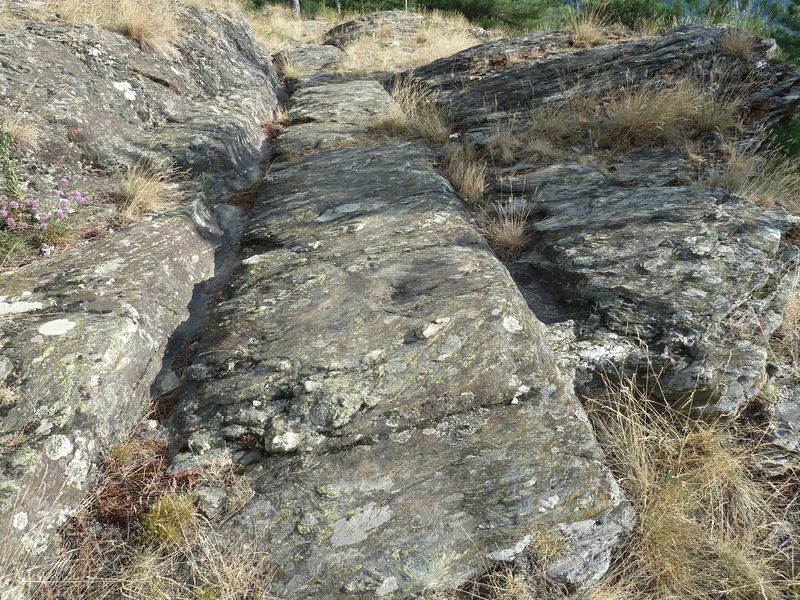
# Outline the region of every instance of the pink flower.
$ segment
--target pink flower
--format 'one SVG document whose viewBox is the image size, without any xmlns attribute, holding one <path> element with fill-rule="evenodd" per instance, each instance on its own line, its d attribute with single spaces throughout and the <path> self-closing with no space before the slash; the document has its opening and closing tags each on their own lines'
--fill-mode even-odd
<svg viewBox="0 0 800 600">
<path fill-rule="evenodd" d="M 69 185 L 70 182 L 69 179 L 68 179 L 64 177 L 59 180 L 59 183 L 62 185 Z"/>
<path fill-rule="evenodd" d="M 46 222 L 42 222 L 41 224 L 40 222 L 40 227 L 42 230 L 46 230 L 48 227 L 48 223 Z"/>
<path fill-rule="evenodd" d="M 10 203 L 9 201 L 9 208 L 14 209 L 18 209 L 19 207 L 19 203 L 15 201 L 11 201 Z"/>
<path fill-rule="evenodd" d="M 65 215 L 64 211 L 59 209 L 60 210 L 55 211 L 55 215 L 57 219 L 64 219 Z"/>
<path fill-rule="evenodd" d="M 29 204 L 32 209 L 34 209 L 38 207 L 40 203 L 39 200 L 35 199 L 29 201 Z"/>
<path fill-rule="evenodd" d="M 7 218 L 9 213 L 8 212 L 6 209 L 0 209 L 0 218 L 4 219 Z"/>
<path fill-rule="evenodd" d="M 65 198 L 60 201 L 60 205 L 65 208 L 69 206 L 69 200 Z"/>
<path fill-rule="evenodd" d="M 13 218 L 9 217 L 6 222 L 7 227 L 10 229 L 15 229 L 17 225 L 16 222 Z"/>
</svg>

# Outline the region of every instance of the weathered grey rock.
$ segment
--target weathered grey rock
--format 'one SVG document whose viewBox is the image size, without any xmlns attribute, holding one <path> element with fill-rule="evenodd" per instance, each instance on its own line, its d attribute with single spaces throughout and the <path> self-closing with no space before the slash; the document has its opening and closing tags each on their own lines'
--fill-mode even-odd
<svg viewBox="0 0 800 600">
<path fill-rule="evenodd" d="M 413 72 L 413 76 L 438 91 L 440 101 L 452 106 L 452 113 L 457 122 L 472 126 L 526 111 L 530 108 L 561 101 L 579 89 L 607 91 L 651 78 L 656 73 L 660 78 L 688 74 L 693 70 L 707 73 L 728 61 L 735 66 L 729 70 L 735 77 L 726 84 L 748 96 L 755 80 L 759 89 L 746 103 L 752 105 L 753 119 L 765 121 L 783 117 L 800 105 L 800 93 L 796 76 L 786 66 L 772 66 L 767 59 L 775 50 L 774 39 L 757 40 L 748 69 L 736 68 L 739 63 L 720 52 L 720 41 L 727 31 L 727 26 L 681 26 L 661 36 L 638 41 L 624 42 L 525 62 L 509 68 L 499 58 L 503 43 L 486 44 L 435 62 Z M 469 72 L 476 63 L 479 78 L 465 88 Z M 521 47 L 539 48 L 535 38 L 532 42 L 519 42 Z M 490 60 L 488 64 L 480 62 L 484 47 Z M 492 64 L 491 57 L 498 57 L 497 66 Z M 784 75 L 774 82 L 778 72 Z M 463 68 L 467 75 L 457 73 Z M 771 99 L 765 102 L 764 93 Z"/>
<path fill-rule="evenodd" d="M 325 35 L 324 44 L 343 48 L 352 42 L 362 37 L 372 37 L 382 29 L 397 34 L 411 35 L 422 29 L 426 16 L 415 12 L 395 11 L 381 11 L 365 14 L 355 19 L 338 25 L 328 31 Z"/>
<path fill-rule="evenodd" d="M 221 460 L 249 464 L 256 497 L 219 531 L 228 538 L 267 552 L 275 569 L 271 592 L 286 598 L 406 598 L 425 589 L 454 587 L 483 572 L 493 560 L 511 560 L 525 550 L 532 524 L 562 528 L 569 538 L 569 550 L 552 575 L 572 583 L 596 580 L 607 569 L 611 551 L 621 543 L 631 525 L 631 514 L 606 466 L 579 403 L 559 373 L 547 345 L 544 326 L 533 317 L 510 277 L 483 241 L 448 183 L 432 169 L 430 152 L 415 144 L 328 150 L 271 176 L 258 200 L 243 239 L 245 259 L 226 300 L 220 303 L 196 363 L 188 369 L 194 381 L 179 401 L 174 428 L 192 432 L 171 467 L 174 472 Z"/>
<path fill-rule="evenodd" d="M 532 32 L 524 36 L 497 40 L 468 48 L 450 57 L 443 58 L 421 67 L 409 70 L 402 76 L 412 76 L 439 90 L 447 95 L 463 91 L 469 84 L 512 67 L 544 58 L 565 54 L 569 36 L 560 32 Z"/>
<path fill-rule="evenodd" d="M 286 64 L 292 65 L 293 69 L 308 72 L 324 71 L 333 67 L 340 63 L 345 58 L 345 53 L 340 49 L 334 46 L 328 45 L 313 45 L 308 44 L 298 46 L 282 51 L 275 55 L 275 62 L 280 67 Z"/>
<path fill-rule="evenodd" d="M 302 155 L 311 151 L 346 145 L 366 131 L 365 127 L 336 123 L 303 123 L 291 127 L 284 131 L 275 143 L 275 153 L 285 157 L 292 157 Z"/>
<path fill-rule="evenodd" d="M 204 206 L 199 202 L 72 251 L 0 276 L 0 361 L 3 365 L 2 383 L 14 390 L 14 397 L 0 407 L 0 539 L 3 547 L 0 558 L 12 563 L 0 566 L 0 574 L 37 566 L 37 558 L 47 551 L 57 528 L 72 515 L 90 484 L 100 452 L 127 435 L 131 427 L 141 416 L 170 335 L 188 315 L 187 308 L 195 286 L 213 275 L 216 226 Z"/>
<path fill-rule="evenodd" d="M 289 116 L 293 124 L 312 122 L 325 123 L 336 123 L 361 126 L 366 125 L 378 118 L 387 114 L 394 101 L 382 86 L 377 81 L 358 80 L 342 83 L 328 83 L 317 85 L 305 85 L 294 91 L 289 105 Z"/>
<path fill-rule="evenodd" d="M 0 103 L 42 117 L 41 153 L 15 153 L 18 176 L 45 191 L 47 183 L 38 184 L 39 174 L 57 165 L 59 177 L 110 173 L 148 157 L 200 175 L 203 171 L 213 175 L 219 187 L 246 187 L 259 175 L 259 164 L 269 150 L 261 128 L 276 109 L 280 87 L 274 76 L 268 52 L 255 40 L 244 17 L 232 18 L 213 10 L 186 6 L 181 18 L 182 32 L 162 55 L 142 51 L 136 43 L 123 35 L 88 25 L 63 23 L 56 20 L 32 21 L 0 33 Z"/>
<path fill-rule="evenodd" d="M 785 236 L 797 220 L 779 210 L 755 206 L 723 190 L 681 186 L 672 187 L 630 186 L 630 181 L 619 182 L 593 168 L 576 163 L 556 165 L 503 181 L 501 194 L 527 195 L 533 210 L 531 249 L 509 267 L 531 302 L 531 307 L 551 322 L 577 317 L 583 330 L 572 348 L 575 360 L 585 368 L 634 367 L 660 375 L 660 388 L 674 400 L 694 393 L 694 409 L 716 415 L 733 415 L 755 394 L 766 379 L 767 337 L 780 324 L 789 264 L 784 260 Z"/>
</svg>

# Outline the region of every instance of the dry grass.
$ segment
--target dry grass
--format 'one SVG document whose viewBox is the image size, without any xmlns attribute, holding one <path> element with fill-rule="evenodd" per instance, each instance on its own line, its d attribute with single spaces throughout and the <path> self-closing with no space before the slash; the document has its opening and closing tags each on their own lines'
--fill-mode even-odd
<svg viewBox="0 0 800 600">
<path fill-rule="evenodd" d="M 456 53 L 481 41 L 469 31 L 469 26 L 465 19 L 459 15 L 445 14 L 434 11 L 428 14 L 423 26 L 411 36 L 404 35 L 389 28 L 379 28 L 375 35 L 360 38 L 352 42 L 345 47 L 346 56 L 343 62 L 337 66 L 337 71 L 368 74 L 393 72 L 407 68 L 427 64 L 436 60 Z"/>
<path fill-rule="evenodd" d="M 493 125 L 491 134 L 488 140 L 487 149 L 494 164 L 503 165 L 507 165 L 514 162 L 519 152 L 524 148 L 524 144 L 516 134 L 515 131 L 514 121 L 506 121 Z"/>
<path fill-rule="evenodd" d="M 600 9 L 582 9 L 576 10 L 572 9 L 569 13 L 569 24 L 567 29 L 571 34 L 572 44 L 577 47 L 589 47 L 601 44 L 606 41 L 602 29 L 608 25 L 607 20 Z"/>
<path fill-rule="evenodd" d="M 42 137 L 41 120 L 36 114 L 28 112 L 24 112 L 20 109 L 5 108 L 0 116 L 0 133 L 11 135 L 12 145 L 17 149 L 35 152 L 39 150 L 41 135 Z"/>
<path fill-rule="evenodd" d="M 158 53 L 165 53 L 170 45 L 178 39 L 181 32 L 180 19 L 183 5 L 177 0 L 120 0 L 113 2 L 102 0 L 53 0 L 54 5 L 60 16 L 67 21 L 92 24 L 116 31 L 129 37 L 138 43 L 143 50 Z"/>
<path fill-rule="evenodd" d="M 613 570 L 603 593 L 632 590 L 640 597 L 714 599 L 723 597 L 746 599 L 793 597 L 797 584 L 787 571 L 789 554 L 796 550 L 788 540 L 784 546 L 781 541 L 789 529 L 779 501 L 779 490 L 756 478 L 749 467 L 752 448 L 743 447 L 723 426 L 689 420 L 682 412 L 656 405 L 629 379 L 619 384 L 609 384 L 608 397 L 590 404 L 590 411 L 598 437 L 620 482 L 639 514 L 636 532 L 627 551 Z"/>
<path fill-rule="evenodd" d="M 719 98 L 709 92 L 702 90 L 698 83 L 688 78 L 673 82 L 646 83 L 638 87 L 630 86 L 608 104 L 604 121 L 600 125 L 600 130 L 608 141 L 639 146 L 658 144 L 669 145 L 680 145 L 688 138 L 707 131 L 716 130 L 724 133 L 738 126 L 738 105 L 735 100 L 727 97 Z"/>
<path fill-rule="evenodd" d="M 18 20 L 12 12 L 10 0 L 0 0 L 0 32 L 9 31 L 15 29 L 18 24 Z"/>
<path fill-rule="evenodd" d="M 170 183 L 172 173 L 168 171 L 154 171 L 137 164 L 129 169 L 118 187 L 118 195 L 122 202 L 121 209 L 124 217 L 128 219 L 134 219 L 148 213 L 156 213 L 167 209 L 175 205 L 180 198 L 179 194 Z"/>
<path fill-rule="evenodd" d="M 373 122 L 369 127 L 370 132 L 377 135 L 421 140 L 433 146 L 439 146 L 447 143 L 451 129 L 449 116 L 441 107 L 436 104 L 435 99 L 423 85 L 410 78 L 395 81 L 392 91 L 392 96 L 395 102 L 390 108 L 388 115 Z"/>
<path fill-rule="evenodd" d="M 307 29 L 302 19 L 295 16 L 288 7 L 272 6 L 268 14 L 245 13 L 256 37 L 268 49 L 271 54 L 304 43 L 320 42 L 319 37 Z"/>
<path fill-rule="evenodd" d="M 0 408 L 11 405 L 16 401 L 17 395 L 16 391 L 11 387 L 4 383 L 0 383 Z"/>
<path fill-rule="evenodd" d="M 480 199 L 486 187 L 487 168 L 484 162 L 478 161 L 474 146 L 464 141 L 448 145 L 443 162 L 443 170 L 461 199 L 468 203 L 473 203 Z"/>
<path fill-rule="evenodd" d="M 285 58 L 281 58 L 280 60 L 276 61 L 276 65 L 280 73 L 284 79 L 295 79 L 308 73 L 308 69 L 296 64 Z"/>
<path fill-rule="evenodd" d="M 226 489 L 225 481 L 216 475 L 207 480 L 204 472 L 172 477 L 166 474 L 165 442 L 132 440 L 112 449 L 108 454 L 100 482 L 65 532 L 66 542 L 63 554 L 39 586 L 37 598 L 76 598 L 98 600 L 105 598 L 251 600 L 266 592 L 268 584 L 262 559 L 252 553 L 248 555 L 223 544 L 196 507 L 191 489 L 206 482 Z"/>
<path fill-rule="evenodd" d="M 491 211 L 484 214 L 481 225 L 481 231 L 498 257 L 504 260 L 512 260 L 518 257 L 524 250 L 531 238 L 528 228 L 528 222 L 531 212 L 531 208 L 527 203 L 511 197 L 504 203 L 496 202 Z"/>
<path fill-rule="evenodd" d="M 702 183 L 709 187 L 722 187 L 735 194 L 761 204 L 780 206 L 791 211 L 800 210 L 800 200 L 797 195 L 800 188 L 800 170 L 796 164 L 786 159 L 777 147 L 769 147 L 763 150 L 752 148 L 739 149 L 729 144 L 726 148 L 726 160 L 711 171 Z"/>
<path fill-rule="evenodd" d="M 530 159 L 540 161 L 549 161 L 556 160 L 562 157 L 563 153 L 553 143 L 543 139 L 532 139 L 525 145 L 525 151 Z"/>
<path fill-rule="evenodd" d="M 728 56 L 748 60 L 752 57 L 755 43 L 755 38 L 752 33 L 743 29 L 735 28 L 727 31 L 721 38 L 719 43 L 721 52 Z"/>
<path fill-rule="evenodd" d="M 575 143 L 584 138 L 585 133 L 594 122 L 594 115 L 597 105 L 597 99 L 592 95 L 578 90 L 560 104 L 553 103 L 534 109 L 529 112 L 525 138 L 542 142 L 547 142 L 556 147 L 564 147 Z"/>
</svg>

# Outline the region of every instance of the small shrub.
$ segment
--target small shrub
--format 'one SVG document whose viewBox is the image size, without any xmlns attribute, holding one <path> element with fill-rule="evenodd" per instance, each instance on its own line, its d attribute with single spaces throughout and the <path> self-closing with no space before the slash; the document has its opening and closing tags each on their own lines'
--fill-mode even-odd
<svg viewBox="0 0 800 600">
<path fill-rule="evenodd" d="M 448 145 L 443 162 L 444 171 L 461 199 L 468 203 L 474 202 L 480 198 L 486 186 L 486 164 L 477 160 L 474 147 L 466 142 L 459 142 Z"/>
<path fill-rule="evenodd" d="M 180 197 L 170 184 L 170 172 L 154 172 L 137 164 L 129 169 L 119 185 L 118 192 L 123 204 L 122 213 L 127 218 L 136 218 L 143 214 L 162 211 L 172 206 Z"/>
<path fill-rule="evenodd" d="M 754 47 L 755 39 L 752 33 L 743 29 L 734 28 L 727 31 L 720 39 L 720 49 L 723 54 L 736 58 L 747 60 L 752 57 Z"/>
<path fill-rule="evenodd" d="M 155 501 L 142 520 L 142 527 L 146 540 L 159 545 L 172 546 L 179 544 L 184 539 L 187 529 L 191 527 L 196 520 L 197 510 L 192 500 L 188 495 L 168 492 Z"/>
<path fill-rule="evenodd" d="M 526 203 L 521 203 L 511 198 L 505 203 L 495 203 L 491 214 L 486 213 L 481 228 L 483 234 L 498 256 L 504 260 L 512 260 L 518 257 L 530 240 L 530 234 L 527 227 L 532 208 Z"/>
</svg>

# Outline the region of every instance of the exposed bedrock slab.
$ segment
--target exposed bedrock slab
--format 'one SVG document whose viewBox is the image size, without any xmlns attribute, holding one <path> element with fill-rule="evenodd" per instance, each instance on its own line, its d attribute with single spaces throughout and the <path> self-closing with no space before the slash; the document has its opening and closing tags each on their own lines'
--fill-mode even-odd
<svg viewBox="0 0 800 600">
<path fill-rule="evenodd" d="M 280 68 L 284 65 L 290 65 L 293 69 L 310 72 L 323 71 L 335 66 L 341 62 L 346 55 L 341 49 L 331 45 L 314 45 L 306 44 L 284 50 L 275 55 L 275 62 Z"/>
<path fill-rule="evenodd" d="M 767 121 L 785 118 L 800 107 L 800 84 L 796 70 L 788 65 L 772 65 L 768 59 L 775 51 L 774 39 L 757 40 L 746 70 L 740 62 L 724 55 L 720 48 L 720 42 L 729 30 L 726 26 L 682 26 L 656 38 L 626 42 L 552 56 L 547 50 L 555 41 L 546 36 L 522 38 L 512 43 L 502 40 L 467 49 L 451 57 L 441 59 L 412 72 L 413 76 L 439 92 L 441 101 L 451 108 L 456 121 L 468 125 L 476 125 L 548 103 L 561 101 L 579 89 L 612 90 L 653 78 L 654 74 L 667 78 L 696 72 L 708 78 L 712 70 L 727 66 L 734 77 L 725 83 L 736 95 L 749 96 L 754 88 L 760 90 L 742 103 L 750 107 L 752 120 Z M 499 51 L 507 44 L 512 52 L 510 59 L 503 60 Z M 519 64 L 514 65 L 513 52 L 523 59 Z M 536 50 L 544 54 L 537 59 Z"/>
<path fill-rule="evenodd" d="M 0 577 L 16 566 L 34 568 L 37 555 L 45 552 L 55 532 L 79 504 L 92 477 L 98 455 L 116 440 L 123 439 L 142 413 L 170 335 L 186 317 L 194 286 L 213 275 L 217 229 L 204 205 L 195 203 L 76 250 L 0 276 L 0 382 L 14 393 L 0 398 L 0 559 L 13 562 L 0 566 Z"/>
<path fill-rule="evenodd" d="M 575 317 L 581 324 L 573 350 L 576 362 L 586 368 L 632 365 L 661 374 L 660 386 L 668 396 L 678 399 L 695 389 L 694 408 L 716 415 L 734 415 L 765 381 L 769 334 L 780 324 L 797 253 L 784 241 L 797 220 L 779 210 L 755 205 L 720 189 L 683 186 L 653 187 L 676 171 L 670 166 L 661 174 L 653 170 L 653 180 L 630 181 L 624 174 L 629 160 L 620 162 L 619 179 L 578 163 L 553 165 L 531 174 L 509 178 L 500 186 L 506 191 L 527 190 L 534 215 L 531 225 L 531 249 L 509 267 L 530 300 L 533 310 L 556 322 Z M 640 152 L 631 161 L 648 164 Z"/>
<path fill-rule="evenodd" d="M 290 102 L 289 116 L 293 124 L 312 122 L 323 123 L 336 123 L 363 126 L 378 118 L 387 114 L 394 101 L 382 86 L 377 81 L 360 80 L 336 83 L 322 79 L 318 80 L 313 78 L 306 81 L 302 80 L 295 89 Z"/>
<path fill-rule="evenodd" d="M 276 110 L 281 89 L 266 49 L 256 41 L 244 16 L 233 18 L 215 10 L 182 5 L 175 40 L 159 54 L 144 51 L 129 37 L 94 26 L 61 22 L 53 18 L 43 22 L 29 21 L 0 33 L 0 103 L 40 117 L 42 125 L 41 153 L 14 154 L 20 179 L 30 179 L 32 186 L 40 185 L 40 174 L 58 165 L 57 176 L 113 172 L 131 165 L 145 155 L 197 174 L 213 173 L 216 186 L 247 187 L 260 175 L 260 163 L 269 151 L 262 128 Z"/>
<path fill-rule="evenodd" d="M 286 598 L 405 598 L 428 587 L 454 587 L 485 570 L 492 560 L 512 560 L 524 550 L 533 525 L 560 527 L 569 539 L 569 552 L 550 574 L 573 583 L 596 579 L 607 569 L 610 553 L 625 537 L 633 517 L 605 465 L 579 402 L 557 369 L 546 343 L 544 326 L 531 314 L 510 276 L 481 238 L 448 183 L 432 169 L 430 151 L 414 144 L 324 150 L 299 165 L 275 173 L 263 189 L 245 232 L 243 270 L 216 311 L 216 323 L 205 336 L 199 360 L 189 370 L 194 381 L 178 405 L 174 427 L 190 435 L 171 468 L 177 471 L 220 460 L 249 464 L 256 498 L 220 531 L 234 541 L 244 541 L 252 548 L 268 552 L 275 570 L 272 592 Z"/>
</svg>

